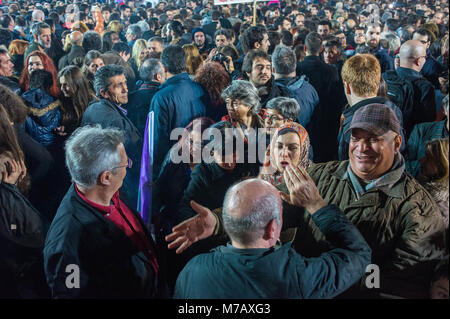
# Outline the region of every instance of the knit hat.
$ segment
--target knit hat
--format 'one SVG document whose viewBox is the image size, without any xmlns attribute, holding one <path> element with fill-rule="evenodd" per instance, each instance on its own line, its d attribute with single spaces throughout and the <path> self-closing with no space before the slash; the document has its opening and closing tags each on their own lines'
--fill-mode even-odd
<svg viewBox="0 0 450 319">
<path fill-rule="evenodd" d="M 194 39 L 195 34 L 198 32 L 203 32 L 201 33 L 205 34 L 202 28 L 198 27 L 197 27 L 193 29 L 192 32 L 192 38 Z"/>
</svg>

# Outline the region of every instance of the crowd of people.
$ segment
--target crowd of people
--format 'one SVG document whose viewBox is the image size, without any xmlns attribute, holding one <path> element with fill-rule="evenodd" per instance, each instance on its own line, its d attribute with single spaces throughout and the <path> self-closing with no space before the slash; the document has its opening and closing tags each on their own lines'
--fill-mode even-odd
<svg viewBox="0 0 450 319">
<path fill-rule="evenodd" d="M 448 94 L 449 10 L 448 1 L 412 0 L 336 0 L 257 2 L 255 13 L 252 2 L 230 4 L 212 0 L 96 1 L 17 0 L 1 2 L 0 19 L 0 298 L 366 298 L 448 299 L 449 195 L 449 99 Z"/>
</svg>

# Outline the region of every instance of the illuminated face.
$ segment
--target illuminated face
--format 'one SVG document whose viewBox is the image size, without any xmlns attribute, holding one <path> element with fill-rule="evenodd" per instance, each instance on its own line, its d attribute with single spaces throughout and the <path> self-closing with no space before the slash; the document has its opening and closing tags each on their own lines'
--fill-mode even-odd
<svg viewBox="0 0 450 319">
<path fill-rule="evenodd" d="M 102 13 L 104 21 L 107 23 L 109 22 L 109 17 L 110 19 L 111 12 L 107 11 L 103 11 Z"/>
<path fill-rule="evenodd" d="M 150 41 L 148 47 L 150 53 L 152 52 L 156 52 L 161 53 L 163 51 L 163 47 L 161 43 L 157 41 Z"/>
<path fill-rule="evenodd" d="M 216 42 L 216 46 L 217 48 L 226 46 L 230 43 L 229 42 L 226 37 L 225 35 L 217 35 L 215 40 Z"/>
<path fill-rule="evenodd" d="M 286 19 L 287 20 L 283 20 L 283 24 L 282 25 L 283 29 L 289 31 L 291 29 L 292 25 L 290 21 Z"/>
<path fill-rule="evenodd" d="M 330 47 L 332 48 L 326 47 L 324 50 L 324 59 L 325 63 L 330 64 L 334 64 L 338 61 L 339 57 L 340 54 L 338 48 L 337 50 L 336 46 Z"/>
<path fill-rule="evenodd" d="M 74 94 L 73 90 L 72 89 L 69 85 L 67 79 L 63 76 L 62 75 L 59 79 L 60 84 L 61 88 L 61 90 L 63 94 L 66 98 L 69 98 L 73 96 Z"/>
<path fill-rule="evenodd" d="M 14 65 L 9 55 L 7 54 L 0 54 L 0 75 L 2 76 L 9 77 L 13 75 L 14 71 Z"/>
<path fill-rule="evenodd" d="M 298 166 L 300 159 L 301 151 L 300 138 L 298 134 L 294 132 L 288 132 L 288 133 L 278 136 L 275 145 L 274 155 L 275 163 L 279 172 L 282 174 L 288 165 Z"/>
<path fill-rule="evenodd" d="M 244 104 L 239 100 L 235 99 L 235 100 L 228 99 L 227 98 L 226 103 L 227 110 L 232 120 L 239 122 L 244 122 L 244 119 L 249 115 L 251 107 Z"/>
<path fill-rule="evenodd" d="M 255 86 L 256 87 L 260 87 L 267 84 L 267 83 L 271 78 L 271 62 L 266 60 L 266 59 L 259 57 L 253 61 L 251 73 L 247 73 L 248 76 L 251 83 L 252 82 Z"/>
<path fill-rule="evenodd" d="M 297 15 L 295 19 L 295 22 L 296 26 L 304 27 L 305 17 L 302 15 Z"/>
<path fill-rule="evenodd" d="M 51 47 L 51 29 L 49 28 L 44 28 L 40 30 L 42 31 L 38 37 L 38 44 L 42 47 L 47 49 Z"/>
<path fill-rule="evenodd" d="M 196 32 L 194 36 L 194 40 L 195 44 L 199 47 L 203 47 L 203 46 L 205 43 L 205 36 L 203 32 Z"/>
<path fill-rule="evenodd" d="M 317 29 L 317 33 L 323 37 L 321 38 L 323 38 L 329 35 L 330 33 L 330 27 L 327 25 L 319 25 Z"/>
<path fill-rule="evenodd" d="M 413 40 L 416 40 L 422 43 L 426 48 L 427 50 L 430 47 L 431 43 L 429 40 L 427 35 L 423 35 L 416 33 L 414 33 L 413 38 Z"/>
<path fill-rule="evenodd" d="M 110 101 L 119 105 L 126 104 L 128 101 L 128 91 L 126 79 L 125 75 L 121 74 L 121 75 L 114 76 L 110 78 L 110 84 L 107 89 L 102 95 Z"/>
<path fill-rule="evenodd" d="M 41 58 L 38 56 L 30 56 L 28 62 L 28 71 L 30 74 L 33 70 L 40 69 L 44 69 L 44 67 Z"/>
<path fill-rule="evenodd" d="M 347 47 L 346 46 L 346 37 L 344 33 L 341 33 L 335 36 L 339 39 L 339 40 L 342 47 L 343 48 Z"/>
<path fill-rule="evenodd" d="M 356 30 L 354 36 L 354 40 L 357 45 L 363 45 L 365 42 L 365 35 L 364 30 Z"/>
<path fill-rule="evenodd" d="M 95 74 L 99 68 L 103 67 L 105 65 L 102 59 L 100 58 L 95 58 L 87 67 L 88 71 L 92 74 Z"/>
<path fill-rule="evenodd" d="M 381 27 L 371 26 L 370 25 L 365 35 L 366 41 L 366 43 L 369 47 L 374 48 L 378 47 L 380 38 L 381 31 Z"/>
<path fill-rule="evenodd" d="M 362 129 L 355 128 L 352 131 L 349 148 L 349 157 L 352 170 L 357 176 L 366 181 L 377 179 L 386 173 L 393 165 L 395 156 L 399 151 L 401 144 L 401 137 L 397 134 L 391 131 L 383 135 L 379 136 Z"/>
<path fill-rule="evenodd" d="M 286 122 L 284 117 L 283 117 L 278 110 L 268 108 L 267 110 L 266 108 L 265 124 L 265 128 L 267 129 L 271 129 L 278 128 Z"/>
<path fill-rule="evenodd" d="M 264 33 L 263 38 L 258 49 L 263 51 L 267 53 L 269 48 L 270 44 L 269 40 L 268 35 L 267 33 Z"/>
</svg>

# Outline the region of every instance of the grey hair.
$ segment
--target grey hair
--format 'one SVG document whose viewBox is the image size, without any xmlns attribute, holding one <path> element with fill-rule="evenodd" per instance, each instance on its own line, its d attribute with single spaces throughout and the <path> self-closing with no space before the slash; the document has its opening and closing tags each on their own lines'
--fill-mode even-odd
<svg viewBox="0 0 450 319">
<path fill-rule="evenodd" d="M 32 18 L 34 21 L 39 20 L 44 20 L 45 16 L 45 15 L 43 11 L 38 9 L 35 9 L 32 13 Z"/>
<path fill-rule="evenodd" d="M 124 142 L 124 138 L 123 134 L 120 130 L 113 128 L 109 128 L 103 129 L 99 124 L 94 126 L 86 126 L 76 129 L 67 141 L 65 145 L 66 159 L 66 165 L 74 182 L 82 187 L 89 189 L 95 185 L 100 174 L 105 171 L 112 170 L 121 163 L 121 157 L 117 149 L 120 144 Z"/>
<path fill-rule="evenodd" d="M 135 35 L 136 35 L 137 39 L 141 37 L 142 36 L 142 32 L 141 27 L 137 24 L 133 24 L 127 27 L 129 28 L 130 34 Z"/>
<path fill-rule="evenodd" d="M 291 74 L 296 71 L 297 61 L 296 56 L 293 50 L 288 47 L 284 45 L 278 45 L 274 50 L 272 54 L 272 65 L 274 69 L 276 74 L 285 75 Z"/>
<path fill-rule="evenodd" d="M 240 218 L 232 217 L 227 211 L 227 205 L 230 189 L 227 193 L 225 197 L 222 214 L 223 218 L 223 223 L 225 231 L 232 240 L 242 244 L 250 243 L 255 240 L 258 233 L 262 232 L 267 225 L 271 220 L 275 219 L 280 227 L 280 219 L 281 209 L 280 200 L 273 192 L 269 192 L 263 195 L 258 197 L 248 213 L 244 216 Z"/>
<path fill-rule="evenodd" d="M 256 115 L 259 114 L 261 108 L 259 94 L 258 96 L 258 91 L 252 83 L 248 81 L 242 80 L 235 80 L 223 91 L 221 96 L 224 100 L 228 99 L 235 100 L 240 100 L 244 104 L 251 108 L 251 112 Z"/>
<path fill-rule="evenodd" d="M 300 112 L 301 108 L 296 99 L 292 98 L 284 97 L 277 97 L 272 99 L 266 104 L 266 109 L 273 109 L 277 111 L 286 119 L 290 118 L 297 122 Z"/>
<path fill-rule="evenodd" d="M 111 64 L 103 67 L 97 70 L 94 76 L 94 88 L 96 93 L 98 97 L 101 97 L 100 91 L 101 93 L 102 89 L 105 92 L 110 84 L 110 78 L 111 78 L 115 76 L 125 74 L 124 68 L 119 65 Z"/>
<path fill-rule="evenodd" d="M 142 33 L 143 33 L 150 30 L 150 28 L 149 24 L 145 21 L 142 20 L 136 23 L 136 25 L 140 27 Z"/>
<path fill-rule="evenodd" d="M 151 58 L 145 60 L 142 64 L 140 69 L 139 74 L 142 80 L 147 81 L 151 81 L 155 80 L 156 73 L 157 74 L 163 74 L 164 71 L 159 59 Z"/>
<path fill-rule="evenodd" d="M 401 45 L 401 41 L 399 36 L 392 32 L 383 32 L 380 37 L 380 40 L 386 40 L 388 44 L 388 49 L 391 51 L 395 52 Z"/>
<path fill-rule="evenodd" d="M 31 30 L 33 35 L 39 36 L 41 34 L 41 30 L 44 29 L 51 29 L 51 28 L 47 23 L 43 22 L 33 23 Z"/>
</svg>

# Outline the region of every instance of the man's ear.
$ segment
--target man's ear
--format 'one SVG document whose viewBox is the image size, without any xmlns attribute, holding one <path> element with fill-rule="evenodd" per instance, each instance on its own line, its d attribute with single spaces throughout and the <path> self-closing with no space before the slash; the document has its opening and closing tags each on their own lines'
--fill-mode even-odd
<svg viewBox="0 0 450 319">
<path fill-rule="evenodd" d="M 255 42 L 254 45 L 254 49 L 258 49 L 262 46 L 261 45 L 259 42 Z"/>
<path fill-rule="evenodd" d="M 351 88 L 349 84 L 350 83 L 348 83 L 344 81 L 345 90 L 346 94 L 350 95 L 351 93 Z"/>
<path fill-rule="evenodd" d="M 111 185 L 111 181 L 112 175 L 113 175 L 111 171 L 104 171 L 99 175 L 98 179 L 98 183 L 103 186 L 107 186 Z"/>
<path fill-rule="evenodd" d="M 402 136 L 400 134 L 396 134 L 398 135 L 394 138 L 394 141 L 395 153 L 398 153 L 400 150 L 402 143 Z"/>
<path fill-rule="evenodd" d="M 103 98 L 107 99 L 109 98 L 109 94 L 107 90 L 100 90 L 100 94 Z"/>
<path fill-rule="evenodd" d="M 278 226 L 276 219 L 272 219 L 266 226 L 264 230 L 263 238 L 264 240 L 268 240 L 275 239 L 276 237 Z"/>
</svg>

